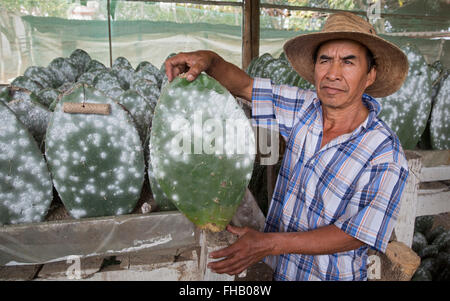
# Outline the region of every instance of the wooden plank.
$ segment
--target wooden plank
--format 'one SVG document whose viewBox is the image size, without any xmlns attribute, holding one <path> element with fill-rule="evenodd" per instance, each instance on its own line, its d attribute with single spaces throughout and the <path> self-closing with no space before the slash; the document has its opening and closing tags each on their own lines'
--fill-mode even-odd
<svg viewBox="0 0 450 301">
<path fill-rule="evenodd" d="M 423 167 L 422 170 L 420 177 L 421 182 L 428 182 L 441 181 L 450 180 L 450 165 L 442 165 L 444 166 L 428 167 Z"/>
<path fill-rule="evenodd" d="M 432 167 L 445 166 L 443 165 L 449 166 L 450 164 L 450 150 L 413 150 L 415 151 L 413 152 L 422 157 L 422 163 L 423 167 Z"/>
<path fill-rule="evenodd" d="M 132 0 L 135 2 L 148 2 L 167 3 L 182 4 L 180 3 L 187 4 L 210 5 L 227 6 L 242 6 L 242 2 L 222 1 L 199 0 L 198 0 Z"/>
<path fill-rule="evenodd" d="M 422 167 L 422 157 L 411 151 L 406 150 L 405 153 L 408 160 L 409 175 L 400 202 L 400 209 L 395 229 L 395 233 L 397 240 L 404 243 L 409 247 L 411 247 L 412 243 L 416 213 L 417 200 L 417 196 L 420 180 L 420 174 Z"/>
<path fill-rule="evenodd" d="M 420 182 L 429 182 L 446 180 L 450 180 L 450 150 L 416 150 L 413 152 L 422 157 L 422 168 L 420 176 Z"/>
<path fill-rule="evenodd" d="M 280 4 L 262 3 L 260 8 L 274 9 L 278 9 L 298 11 L 314 11 L 324 13 L 329 13 L 348 12 L 365 17 L 367 16 L 367 11 L 355 10 L 346 10 L 330 8 L 315 7 L 309 6 L 304 6 L 286 5 Z M 425 15 L 399 14 L 393 13 L 380 13 L 381 18 L 390 17 L 402 18 L 407 19 L 430 19 L 436 21 L 447 21 L 446 17 L 443 17 L 432 15 L 429 16 Z"/>
<path fill-rule="evenodd" d="M 430 215 L 434 215 L 447 212 L 450 212 L 450 192 L 448 189 L 445 191 L 435 191 L 419 190 L 418 195 L 416 212 L 416 216 Z"/>
</svg>

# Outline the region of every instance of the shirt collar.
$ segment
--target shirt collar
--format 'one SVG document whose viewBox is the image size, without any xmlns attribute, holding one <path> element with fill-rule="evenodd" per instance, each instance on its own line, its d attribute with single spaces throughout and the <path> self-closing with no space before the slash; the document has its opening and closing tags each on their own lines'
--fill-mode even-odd
<svg viewBox="0 0 450 301">
<path fill-rule="evenodd" d="M 366 118 L 364 122 L 353 131 L 352 136 L 356 134 L 360 133 L 361 130 L 366 129 L 371 126 L 379 114 L 381 110 L 381 106 L 380 104 L 376 99 L 369 95 L 364 93 L 362 96 L 362 99 L 363 103 L 369 111 L 368 117 Z M 321 117 L 321 103 L 316 94 L 313 101 L 314 105 L 319 112 Z"/>
<path fill-rule="evenodd" d="M 363 122 L 362 126 L 366 128 L 371 126 L 373 122 L 377 117 L 381 111 L 381 107 L 378 101 L 374 98 L 369 95 L 365 94 L 363 94 L 362 99 L 363 103 L 369 111 L 369 114 L 365 121 Z"/>
</svg>

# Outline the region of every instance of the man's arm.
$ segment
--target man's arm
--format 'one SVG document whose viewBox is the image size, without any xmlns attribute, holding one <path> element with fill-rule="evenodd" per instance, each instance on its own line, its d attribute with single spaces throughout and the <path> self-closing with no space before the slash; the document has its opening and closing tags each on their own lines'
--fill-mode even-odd
<svg viewBox="0 0 450 301">
<path fill-rule="evenodd" d="M 211 51 L 205 51 L 200 51 L 185 53 L 180 53 L 166 60 L 165 64 L 168 80 L 171 81 L 177 76 L 182 73 L 186 73 L 187 80 L 192 81 L 203 71 L 218 81 L 235 96 L 251 101 L 253 83 L 253 79 L 238 67 L 226 61 L 217 54 Z"/>
<path fill-rule="evenodd" d="M 219 261 L 210 263 L 208 267 L 217 273 L 226 273 L 232 275 L 239 274 L 248 267 L 269 255 L 276 255 L 292 253 L 311 255 L 315 255 L 330 254 L 352 250 L 361 247 L 364 243 L 349 235 L 332 224 L 315 230 L 304 232 L 264 233 L 248 228 L 242 228 L 230 226 L 226 229 L 232 233 L 238 235 L 239 239 L 229 247 L 210 253 L 211 258 L 225 258 Z"/>
</svg>

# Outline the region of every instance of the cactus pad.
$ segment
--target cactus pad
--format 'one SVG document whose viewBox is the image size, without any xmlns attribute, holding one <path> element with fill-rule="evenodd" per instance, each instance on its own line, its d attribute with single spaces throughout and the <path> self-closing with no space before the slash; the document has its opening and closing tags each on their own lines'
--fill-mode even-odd
<svg viewBox="0 0 450 301">
<path fill-rule="evenodd" d="M 431 77 L 430 70 L 424 58 L 417 48 L 412 45 L 406 44 L 401 45 L 401 41 L 395 41 L 405 53 L 407 55 L 409 64 L 409 71 L 406 79 L 401 88 L 395 93 L 379 100 L 382 107 L 379 117 L 388 124 L 388 125 L 398 136 L 404 149 L 414 149 L 416 146 L 426 126 L 427 121 L 431 108 Z"/>
<path fill-rule="evenodd" d="M 442 83 L 439 91 L 435 99 L 435 103 L 432 111 L 430 127 L 431 141 L 433 149 L 444 150 L 450 149 L 450 128 L 448 120 L 450 112 L 450 76 L 448 76 Z"/>
<path fill-rule="evenodd" d="M 26 128 L 9 108 L 4 103 L 0 102 L 0 140 L 0 224 L 10 224 L 36 222 L 42 222 L 47 212 L 53 197 L 52 190 L 52 184 L 50 176 L 45 160 L 36 143 Z"/>
<path fill-rule="evenodd" d="M 75 218 L 126 214 L 132 211 L 139 198 L 144 179 L 145 164 L 141 142 L 137 131 L 128 113 L 119 105 L 94 88 L 77 84 L 73 90 L 66 93 L 58 103 L 49 124 L 46 137 L 46 154 L 56 190 L 69 213 Z M 106 103 L 111 105 L 111 115 L 84 114 L 69 114 L 62 111 L 63 103 L 68 102 L 82 103 L 84 100 L 89 103 Z"/>
<path fill-rule="evenodd" d="M 166 85 L 162 92 L 155 110 L 152 127 L 150 146 L 150 156 L 154 175 L 162 190 L 182 213 L 200 228 L 215 231 L 222 231 L 232 218 L 243 197 L 252 173 L 255 149 L 255 139 L 250 123 L 232 95 L 214 79 L 202 73 L 195 81 L 191 82 L 179 77 Z"/>
</svg>

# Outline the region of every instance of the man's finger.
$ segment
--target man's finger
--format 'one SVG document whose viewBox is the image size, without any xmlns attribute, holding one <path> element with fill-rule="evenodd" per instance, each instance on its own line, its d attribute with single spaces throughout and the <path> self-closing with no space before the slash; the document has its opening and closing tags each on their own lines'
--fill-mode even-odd
<svg viewBox="0 0 450 301">
<path fill-rule="evenodd" d="M 234 244 L 224 248 L 210 253 L 209 256 L 211 258 L 221 258 L 230 256 L 236 252 L 236 248 Z"/>
<path fill-rule="evenodd" d="M 248 228 L 242 227 L 238 227 L 230 225 L 227 225 L 227 231 L 228 231 L 233 234 L 238 235 L 236 236 L 240 237 L 246 233 L 248 232 Z"/>
<path fill-rule="evenodd" d="M 166 74 L 167 76 L 169 81 L 171 81 L 177 76 L 181 73 L 185 71 L 185 70 L 188 65 L 188 60 L 187 56 L 183 53 L 179 53 L 179 54 L 167 59 L 165 63 L 166 70 Z"/>
<path fill-rule="evenodd" d="M 229 261 L 225 263 L 227 264 L 223 264 L 216 266 L 212 266 L 210 267 L 214 272 L 222 274 L 222 273 L 226 273 L 231 275 L 240 273 L 241 272 L 249 266 L 251 262 L 249 258 L 239 258 L 241 259 L 237 259 L 233 262 Z"/>
<path fill-rule="evenodd" d="M 204 69 L 203 65 L 197 63 L 191 66 L 186 74 L 186 78 L 188 81 L 192 81 L 195 80 Z"/>
</svg>

